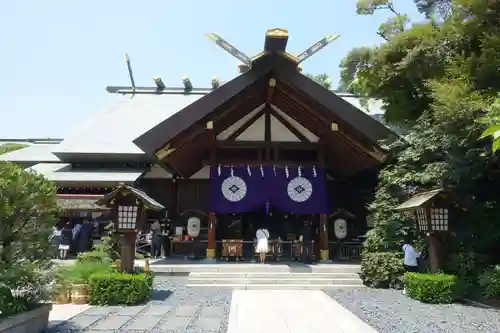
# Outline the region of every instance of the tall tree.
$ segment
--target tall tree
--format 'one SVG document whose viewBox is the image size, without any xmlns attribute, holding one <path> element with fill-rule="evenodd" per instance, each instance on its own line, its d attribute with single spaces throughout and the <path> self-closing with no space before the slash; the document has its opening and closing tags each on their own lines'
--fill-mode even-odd
<svg viewBox="0 0 500 333">
<path fill-rule="evenodd" d="M 371 206 L 375 227 L 370 233 L 365 246 L 370 251 L 396 249 L 403 234 L 410 226 L 407 218 L 394 212 L 394 207 L 416 193 L 438 187 L 452 187 L 466 209 L 458 215 L 456 244 L 478 252 L 497 251 L 500 238 L 500 224 L 495 222 L 500 218 L 500 194 L 490 189 L 500 187 L 500 177 L 496 172 L 498 161 L 496 156 L 492 155 L 486 141 L 477 139 L 488 124 L 494 124 L 500 117 L 500 101 L 497 95 L 500 91 L 500 24 L 500 0 L 454 0 L 453 9 L 438 25 L 433 22 L 409 25 L 389 36 L 381 45 L 367 49 L 361 54 L 366 55 L 361 64 L 358 49 L 352 50 L 341 64 L 341 85 L 346 83 L 352 71 L 352 62 L 357 59 L 361 65 L 357 67 L 356 82 L 351 88 L 361 94 L 382 100 L 386 111 L 386 119 L 392 123 L 409 125 L 409 129 L 404 138 L 391 146 L 393 159 L 380 173 L 380 182 Z M 361 2 L 365 14 L 370 14 L 377 10 L 388 10 L 398 16 L 399 14 L 389 1 L 374 0 Z M 495 138 L 499 126 L 489 133 Z"/>
</svg>

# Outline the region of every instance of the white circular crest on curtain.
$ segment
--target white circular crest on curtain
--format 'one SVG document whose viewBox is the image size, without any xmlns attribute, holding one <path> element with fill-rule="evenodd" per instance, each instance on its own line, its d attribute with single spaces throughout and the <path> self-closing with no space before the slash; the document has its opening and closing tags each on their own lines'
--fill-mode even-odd
<svg viewBox="0 0 500 333">
<path fill-rule="evenodd" d="M 290 199 L 296 202 L 303 202 L 309 199 L 312 194 L 313 190 L 313 186 L 309 180 L 303 177 L 295 177 L 288 183 L 287 190 Z"/>
<path fill-rule="evenodd" d="M 229 201 L 233 202 L 237 202 L 241 200 L 246 196 L 247 190 L 247 186 L 245 182 L 242 178 L 236 176 L 232 176 L 227 178 L 222 182 L 221 189 L 223 196 Z"/>
</svg>

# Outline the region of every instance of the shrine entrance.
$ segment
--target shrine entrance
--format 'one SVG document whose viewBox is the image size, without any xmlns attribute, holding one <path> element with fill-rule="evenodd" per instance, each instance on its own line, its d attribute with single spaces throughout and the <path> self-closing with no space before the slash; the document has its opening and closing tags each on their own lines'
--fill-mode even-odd
<svg viewBox="0 0 500 333">
<path fill-rule="evenodd" d="M 264 166 L 254 167 L 248 166 L 226 167 L 220 166 L 211 173 L 209 210 L 215 213 L 217 222 L 216 234 L 219 245 L 217 250 L 225 260 L 234 256 L 236 260 L 251 259 L 255 254 L 256 231 L 260 228 L 266 228 L 269 232 L 269 255 L 276 260 L 285 259 L 300 259 L 302 243 L 299 237 L 304 234 L 304 222 L 309 221 L 309 230 L 305 233 L 310 236 L 305 242 L 312 242 L 316 250 L 321 249 L 321 241 L 319 223 L 321 214 L 325 217 L 330 208 L 327 195 L 324 170 L 314 167 L 305 168 L 300 166 L 294 167 Z M 328 237 L 324 228 L 324 239 Z"/>
</svg>

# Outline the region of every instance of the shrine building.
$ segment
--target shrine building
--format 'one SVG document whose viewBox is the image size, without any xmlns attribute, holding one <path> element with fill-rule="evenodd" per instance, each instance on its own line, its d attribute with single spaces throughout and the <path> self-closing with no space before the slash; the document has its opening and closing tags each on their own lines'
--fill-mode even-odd
<svg viewBox="0 0 500 333">
<path fill-rule="evenodd" d="M 138 187 L 167 208 L 166 214 L 176 233 L 186 231 L 188 218 L 197 216 L 201 221 L 198 249 L 188 249 L 211 258 L 222 256 L 220 242 L 243 239 L 249 231 L 261 227 L 269 228 L 271 239 L 296 241 L 304 218 L 311 220 L 315 228 L 315 250 L 319 259 L 336 259 L 338 240 L 334 231 L 334 219 L 342 214 L 347 221 L 347 236 L 342 241 L 360 244 L 361 237 L 368 230 L 367 207 L 376 187 L 379 169 L 387 155 L 379 142 L 395 137 L 394 133 L 374 117 L 382 112 L 371 103 L 372 110 L 363 109 L 355 95 L 330 91 L 301 73 L 300 64 L 314 47 L 297 57 L 286 51 L 288 32 L 281 29 L 270 29 L 266 35 L 264 50 L 254 57 L 247 57 L 215 34 L 216 42 L 243 62 L 239 76 L 225 83 L 213 79 L 211 88 L 194 88 L 188 78 L 184 78 L 182 87 L 166 87 L 160 78 L 154 77 L 154 87 L 136 87 L 129 67 L 133 86 L 107 87 L 108 92 L 119 95 L 120 101 L 80 125 L 62 142 L 35 144 L 0 157 L 41 173 L 57 184 L 61 214 L 69 218 L 103 218 L 107 211 L 95 205 L 95 201 L 121 183 Z M 357 257 L 344 248 L 342 257 Z M 178 247 L 182 248 L 183 238 L 179 234 Z"/>
</svg>

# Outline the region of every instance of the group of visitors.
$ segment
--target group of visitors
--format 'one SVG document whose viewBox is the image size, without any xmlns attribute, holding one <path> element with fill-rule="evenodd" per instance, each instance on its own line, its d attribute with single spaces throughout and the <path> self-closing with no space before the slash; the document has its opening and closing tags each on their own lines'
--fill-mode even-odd
<svg viewBox="0 0 500 333">
<path fill-rule="evenodd" d="M 69 253 L 77 254 L 83 252 L 91 251 L 93 244 L 92 236 L 94 229 L 94 224 L 88 220 L 74 223 L 70 221 L 65 222 L 59 222 L 53 229 L 51 240 L 54 248 L 58 250 L 58 257 L 63 260 L 67 259 Z"/>
</svg>

